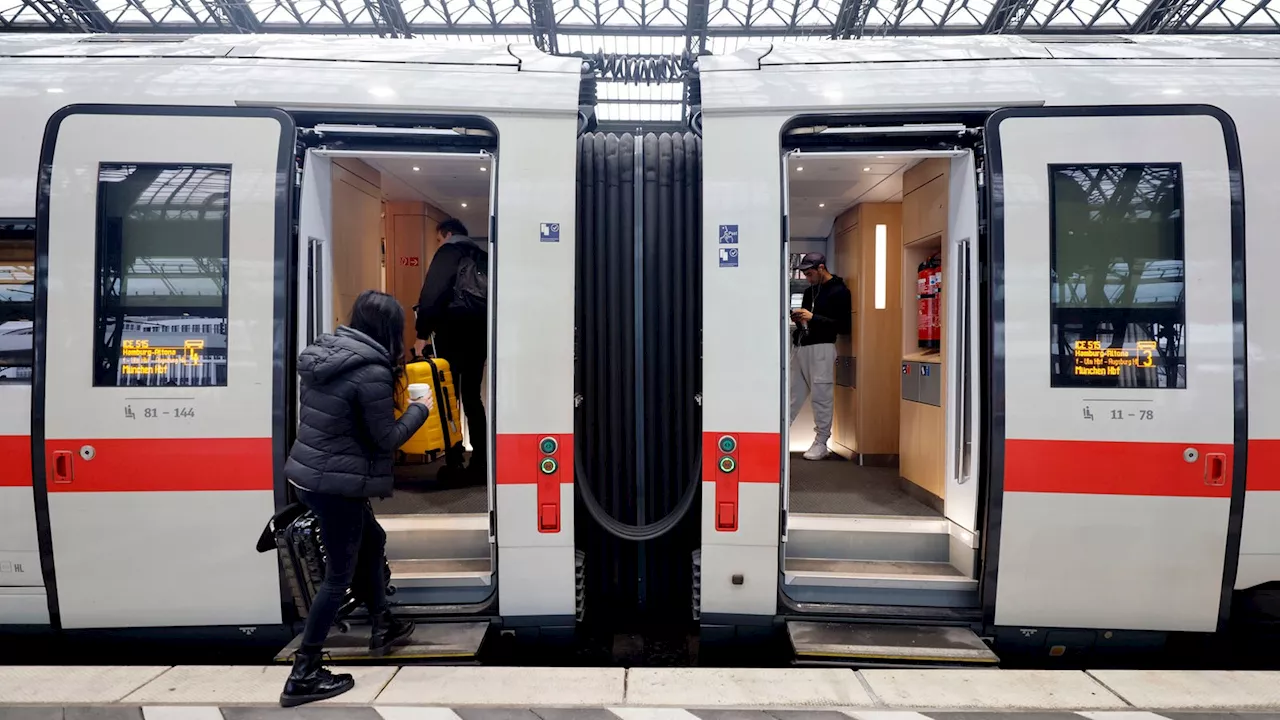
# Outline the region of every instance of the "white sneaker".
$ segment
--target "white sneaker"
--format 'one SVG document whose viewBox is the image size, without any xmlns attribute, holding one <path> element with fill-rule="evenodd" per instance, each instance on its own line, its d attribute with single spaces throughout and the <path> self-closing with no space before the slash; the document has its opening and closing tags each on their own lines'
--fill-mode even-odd
<svg viewBox="0 0 1280 720">
<path fill-rule="evenodd" d="M 808 451 L 805 452 L 803 456 L 806 460 L 816 461 L 826 459 L 832 453 L 825 443 L 815 442 Z"/>
</svg>

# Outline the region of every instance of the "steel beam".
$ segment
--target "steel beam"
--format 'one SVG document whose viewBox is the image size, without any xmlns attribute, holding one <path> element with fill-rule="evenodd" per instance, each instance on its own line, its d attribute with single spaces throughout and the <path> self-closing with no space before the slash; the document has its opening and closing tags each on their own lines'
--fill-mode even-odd
<svg viewBox="0 0 1280 720">
<path fill-rule="evenodd" d="M 830 39 L 849 39 L 862 37 L 865 30 L 868 17 L 877 0 L 842 0 L 841 4 L 829 35 Z"/>
<path fill-rule="evenodd" d="M 996 0 L 984 22 L 982 30 L 983 34 L 998 34 L 1012 30 L 1016 31 L 1022 24 L 1022 20 L 1034 4 L 1036 0 Z"/>
<path fill-rule="evenodd" d="M 530 27 L 535 45 L 541 51 L 551 54 L 559 54 L 557 35 L 557 25 L 552 0 L 529 0 Z"/>
</svg>

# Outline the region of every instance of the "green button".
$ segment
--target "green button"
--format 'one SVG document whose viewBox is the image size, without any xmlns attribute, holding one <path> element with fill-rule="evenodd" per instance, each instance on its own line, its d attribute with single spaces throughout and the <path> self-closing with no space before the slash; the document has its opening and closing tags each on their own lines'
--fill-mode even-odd
<svg viewBox="0 0 1280 720">
<path fill-rule="evenodd" d="M 719 442 L 719 446 L 722 452 L 727 453 L 733 452 L 736 448 L 736 440 L 731 436 L 726 435 L 721 438 Z"/>
<path fill-rule="evenodd" d="M 728 473 L 732 472 L 736 467 L 736 461 L 731 457 L 725 456 L 720 459 L 719 466 L 722 472 Z"/>
<path fill-rule="evenodd" d="M 550 454 L 555 453 L 559 445 L 554 437 L 545 437 L 540 441 L 540 447 L 543 454 Z"/>
<path fill-rule="evenodd" d="M 551 458 L 545 458 L 541 463 L 541 471 L 545 474 L 552 474 L 556 471 L 558 466 L 555 460 Z"/>
</svg>

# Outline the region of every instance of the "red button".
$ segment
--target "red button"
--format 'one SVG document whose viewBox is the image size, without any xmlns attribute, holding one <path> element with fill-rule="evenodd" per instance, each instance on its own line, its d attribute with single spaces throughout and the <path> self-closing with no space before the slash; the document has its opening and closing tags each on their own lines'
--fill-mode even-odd
<svg viewBox="0 0 1280 720">
<path fill-rule="evenodd" d="M 554 504 L 542 504 L 540 507 L 540 530 L 544 532 L 559 532 L 559 518 L 558 505 Z"/>
<path fill-rule="evenodd" d="M 718 502 L 717 525 L 718 529 L 727 530 L 736 530 L 736 504 L 728 502 Z"/>
</svg>

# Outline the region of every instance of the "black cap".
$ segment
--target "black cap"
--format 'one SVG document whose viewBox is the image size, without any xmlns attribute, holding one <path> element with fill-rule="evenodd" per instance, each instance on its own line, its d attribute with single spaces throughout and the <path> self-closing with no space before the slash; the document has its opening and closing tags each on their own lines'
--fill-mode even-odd
<svg viewBox="0 0 1280 720">
<path fill-rule="evenodd" d="M 797 268 L 802 271 L 807 271 L 826 264 L 826 259 L 823 253 L 817 252 L 812 252 L 805 254 Z"/>
</svg>

